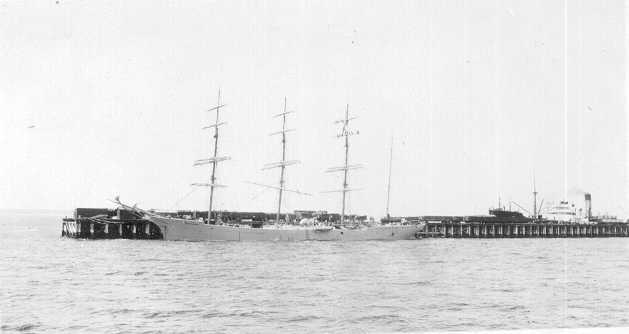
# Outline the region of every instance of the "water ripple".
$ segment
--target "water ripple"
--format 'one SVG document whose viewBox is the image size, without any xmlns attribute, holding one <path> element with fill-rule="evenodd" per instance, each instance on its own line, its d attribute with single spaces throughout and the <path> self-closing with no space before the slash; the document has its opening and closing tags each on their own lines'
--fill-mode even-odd
<svg viewBox="0 0 629 334">
<path fill-rule="evenodd" d="M 1 332 L 98 333 L 120 332 L 149 333 L 241 332 L 249 333 L 438 331 L 604 326 L 627 326 L 629 320 L 629 278 L 629 260 L 625 256 L 629 239 L 597 239 L 567 242 L 561 239 L 465 240 L 442 239 L 394 242 L 214 243 L 163 242 L 132 240 L 77 241 L 59 238 L 58 216 L 23 216 L 0 218 L 0 328 Z M 31 230 L 13 227 L 31 225 Z"/>
</svg>

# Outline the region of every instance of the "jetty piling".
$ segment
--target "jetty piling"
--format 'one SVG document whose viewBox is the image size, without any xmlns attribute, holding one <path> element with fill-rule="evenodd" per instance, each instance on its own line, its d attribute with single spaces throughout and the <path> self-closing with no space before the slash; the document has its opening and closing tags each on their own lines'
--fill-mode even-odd
<svg viewBox="0 0 629 334">
<path fill-rule="evenodd" d="M 608 237 L 629 237 L 629 225 L 625 222 L 578 224 L 564 222 L 548 221 L 517 224 L 507 222 L 501 223 L 471 222 L 462 221 L 458 222 L 445 220 L 443 221 L 425 221 L 425 225 L 424 230 L 418 233 L 417 238 L 534 238 L 585 238 Z"/>
<path fill-rule="evenodd" d="M 163 239 L 160 230 L 152 223 L 148 221 L 137 217 L 131 212 L 119 209 L 118 210 L 83 208 L 77 208 L 74 213 L 74 217 L 67 217 L 62 219 L 62 231 L 61 235 L 65 237 L 81 239 Z"/>
</svg>

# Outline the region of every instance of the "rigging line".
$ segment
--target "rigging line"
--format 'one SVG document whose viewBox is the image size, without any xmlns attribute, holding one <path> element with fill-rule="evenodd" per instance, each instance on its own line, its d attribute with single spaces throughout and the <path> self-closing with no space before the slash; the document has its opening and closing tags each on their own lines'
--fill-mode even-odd
<svg viewBox="0 0 629 334">
<path fill-rule="evenodd" d="M 259 197 L 267 191 L 271 189 L 272 188 L 260 187 L 262 188 L 256 195 L 255 193 L 253 197 L 251 197 L 251 200 L 257 199 Z"/>
<path fill-rule="evenodd" d="M 192 187 L 192 189 L 186 194 L 175 202 L 171 207 L 171 209 L 175 208 L 178 204 L 189 196 L 199 188 L 196 187 Z"/>
</svg>

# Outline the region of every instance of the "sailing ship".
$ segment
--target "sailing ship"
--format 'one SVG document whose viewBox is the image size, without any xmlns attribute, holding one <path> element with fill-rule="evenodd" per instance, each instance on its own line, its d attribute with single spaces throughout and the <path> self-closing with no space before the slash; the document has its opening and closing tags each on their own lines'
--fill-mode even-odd
<svg viewBox="0 0 629 334">
<path fill-rule="evenodd" d="M 216 112 L 216 119 L 215 123 L 203 129 L 214 129 L 213 138 L 214 149 L 212 157 L 195 161 L 194 166 L 211 165 L 210 179 L 208 183 L 195 183 L 194 186 L 201 186 L 210 188 L 208 219 L 204 220 L 183 219 L 176 217 L 171 217 L 154 212 L 141 209 L 136 206 L 131 207 L 122 203 L 116 197 L 116 203 L 126 209 L 135 211 L 157 226 L 160 230 L 164 240 L 201 241 L 350 241 L 377 240 L 393 240 L 414 239 L 416 234 L 423 228 L 423 224 L 383 224 L 372 226 L 368 226 L 359 222 L 347 221 L 345 212 L 346 204 L 346 194 L 354 189 L 348 187 L 348 172 L 361 166 L 348 163 L 349 137 L 355 133 L 349 130 L 349 123 L 353 118 L 349 118 L 349 104 L 346 108 L 345 118 L 336 122 L 343 125 L 341 134 L 337 136 L 344 139 L 345 153 L 344 166 L 327 169 L 328 172 L 344 172 L 342 188 L 333 192 L 342 192 L 342 207 L 340 221 L 335 223 L 319 222 L 307 225 L 292 225 L 281 221 L 282 196 L 286 191 L 309 195 L 298 191 L 290 190 L 285 187 L 285 168 L 299 162 L 294 160 L 286 160 L 286 133 L 293 130 L 286 128 L 286 116 L 290 113 L 286 109 L 286 98 L 283 112 L 274 117 L 282 117 L 282 130 L 272 134 L 281 135 L 282 151 L 282 161 L 266 165 L 264 169 L 275 168 L 280 168 L 280 181 L 278 186 L 261 185 L 278 190 L 278 205 L 275 222 L 271 224 L 251 225 L 227 224 L 222 222 L 213 210 L 214 189 L 223 186 L 216 183 L 216 171 L 218 162 L 229 160 L 229 157 L 218 157 L 218 141 L 219 127 L 225 123 L 219 122 L 219 113 L 222 107 L 219 90 L 217 106 L 209 110 Z"/>
</svg>

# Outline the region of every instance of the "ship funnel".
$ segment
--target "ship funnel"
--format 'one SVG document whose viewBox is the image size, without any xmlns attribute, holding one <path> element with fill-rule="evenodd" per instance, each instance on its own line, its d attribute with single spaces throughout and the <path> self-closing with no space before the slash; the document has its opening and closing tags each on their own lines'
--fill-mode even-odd
<svg viewBox="0 0 629 334">
<path fill-rule="evenodd" d="M 590 218 L 591 220 L 592 214 L 592 209 L 591 198 L 591 194 L 589 193 L 585 193 L 585 208 L 588 221 Z"/>
</svg>

